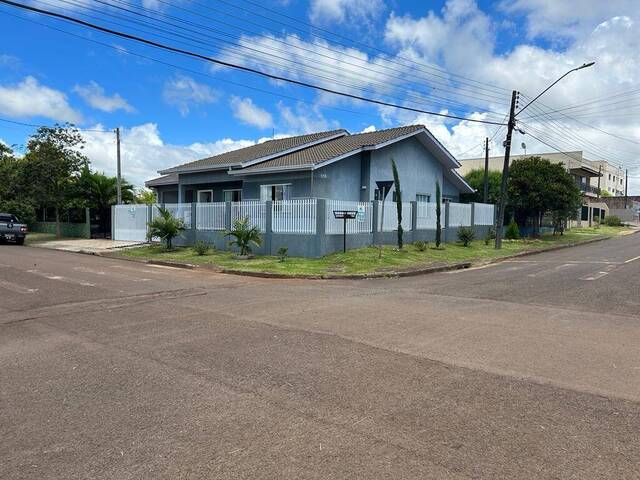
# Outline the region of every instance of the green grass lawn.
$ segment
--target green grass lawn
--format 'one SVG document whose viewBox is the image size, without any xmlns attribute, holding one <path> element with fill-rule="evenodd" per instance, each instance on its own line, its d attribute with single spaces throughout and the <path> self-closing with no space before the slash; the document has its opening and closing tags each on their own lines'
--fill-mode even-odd
<svg viewBox="0 0 640 480">
<path fill-rule="evenodd" d="M 32 232 L 34 233 L 29 232 L 26 237 L 26 241 L 24 242 L 28 245 L 31 244 L 39 243 L 56 240 L 55 234 L 46 233 Z"/>
<path fill-rule="evenodd" d="M 335 253 L 319 259 L 299 258 L 291 257 L 282 262 L 276 256 L 258 256 L 249 260 L 235 260 L 231 252 L 217 250 L 201 256 L 197 255 L 191 247 L 179 247 L 167 253 L 162 246 L 156 245 L 120 250 L 119 255 L 138 258 L 183 262 L 193 264 L 209 264 L 224 268 L 244 271 L 310 275 L 338 275 L 394 272 L 422 267 L 444 265 L 467 261 L 480 262 L 511 255 L 524 251 L 544 249 L 558 244 L 578 242 L 600 237 L 617 235 L 624 232 L 625 228 L 609 227 L 572 229 L 562 236 L 547 235 L 535 240 L 526 239 L 513 241 L 504 240 L 502 249 L 498 251 L 494 249 L 493 242 L 486 246 L 482 240 L 474 241 L 468 248 L 458 244 L 447 244 L 436 250 L 431 242 L 425 251 L 419 251 L 412 245 L 406 245 L 403 251 L 398 251 L 392 246 L 385 246 L 379 259 L 379 251 L 375 246 L 351 250 L 346 253 Z"/>
</svg>

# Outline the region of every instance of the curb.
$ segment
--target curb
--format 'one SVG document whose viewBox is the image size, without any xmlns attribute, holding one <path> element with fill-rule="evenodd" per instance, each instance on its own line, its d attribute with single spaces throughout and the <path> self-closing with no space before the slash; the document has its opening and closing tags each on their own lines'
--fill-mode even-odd
<svg viewBox="0 0 640 480">
<path fill-rule="evenodd" d="M 605 241 L 616 237 L 611 235 L 599 238 L 591 239 L 580 242 L 569 243 L 536 250 L 529 250 L 503 257 L 477 262 L 461 262 L 453 264 L 396 272 L 384 272 L 364 274 L 336 275 L 332 274 L 318 275 L 298 274 L 290 275 L 278 273 L 248 271 L 224 268 L 213 265 L 204 265 L 164 260 L 152 260 L 121 256 L 114 252 L 96 252 L 84 251 L 72 252 L 147 264 L 192 270 L 205 270 L 218 273 L 259 278 L 276 279 L 332 280 L 359 280 L 385 278 L 401 278 L 465 269 L 469 268 L 475 265 L 479 266 L 499 263 L 511 259 L 533 255 Z M 630 234 L 637 234 L 640 230 Z"/>
</svg>

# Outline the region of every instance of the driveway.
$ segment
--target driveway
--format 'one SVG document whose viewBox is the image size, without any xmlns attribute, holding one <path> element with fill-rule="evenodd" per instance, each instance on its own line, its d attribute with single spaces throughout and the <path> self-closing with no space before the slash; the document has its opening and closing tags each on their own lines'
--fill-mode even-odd
<svg viewBox="0 0 640 480">
<path fill-rule="evenodd" d="M 640 478 L 640 320 L 638 314 L 640 283 L 640 234 L 470 270 L 408 278 L 359 281 L 266 280 L 191 271 L 41 249 L 6 246 L 0 247 L 0 288 L 4 308 L 0 316 L 0 469 L 7 478 L 190 478 L 418 478 L 422 479 L 509 478 Z"/>
<path fill-rule="evenodd" d="M 94 253 L 105 252 L 116 249 L 140 245 L 142 242 L 128 241 L 123 241 L 104 239 L 63 239 L 59 240 L 50 240 L 43 242 L 32 244 L 33 247 L 44 248 L 73 252 L 87 252 Z"/>
</svg>

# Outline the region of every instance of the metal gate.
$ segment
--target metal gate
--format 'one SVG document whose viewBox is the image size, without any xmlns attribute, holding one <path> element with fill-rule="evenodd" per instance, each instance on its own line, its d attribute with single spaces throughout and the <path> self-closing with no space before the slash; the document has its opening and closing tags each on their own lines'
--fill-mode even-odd
<svg viewBox="0 0 640 480">
<path fill-rule="evenodd" d="M 143 242 L 147 241 L 147 224 L 149 221 L 149 205 L 117 205 L 114 209 L 114 218 L 112 219 L 114 228 L 114 240 L 135 241 Z"/>
</svg>

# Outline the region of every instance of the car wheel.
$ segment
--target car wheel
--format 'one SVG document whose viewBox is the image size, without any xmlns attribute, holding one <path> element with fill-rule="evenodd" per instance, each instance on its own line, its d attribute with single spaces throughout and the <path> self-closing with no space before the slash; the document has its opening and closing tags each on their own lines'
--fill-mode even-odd
<svg viewBox="0 0 640 480">
<path fill-rule="evenodd" d="M 17 246 L 18 245 L 23 245 L 25 240 L 24 236 L 23 238 L 16 238 L 15 242 Z"/>
</svg>

